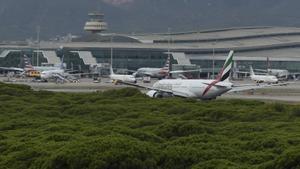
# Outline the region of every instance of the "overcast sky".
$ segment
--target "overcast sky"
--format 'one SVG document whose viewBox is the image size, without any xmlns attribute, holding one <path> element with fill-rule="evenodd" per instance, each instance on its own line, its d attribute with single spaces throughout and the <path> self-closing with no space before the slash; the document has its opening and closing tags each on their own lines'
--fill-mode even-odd
<svg viewBox="0 0 300 169">
<path fill-rule="evenodd" d="M 166 32 L 169 27 L 174 31 L 189 31 L 203 29 L 215 29 L 227 27 L 256 26 L 300 26 L 299 0 L 0 0 L 0 38 L 5 39 L 15 38 L 22 39 L 36 36 L 35 35 L 37 25 L 41 26 L 41 37 L 46 38 L 54 37 L 57 35 L 64 35 L 69 33 L 76 34 L 82 34 L 85 21 L 88 19 L 87 13 L 93 11 L 99 11 L 104 12 L 106 21 L 109 25 L 109 31 L 129 33 L 136 32 Z"/>
</svg>

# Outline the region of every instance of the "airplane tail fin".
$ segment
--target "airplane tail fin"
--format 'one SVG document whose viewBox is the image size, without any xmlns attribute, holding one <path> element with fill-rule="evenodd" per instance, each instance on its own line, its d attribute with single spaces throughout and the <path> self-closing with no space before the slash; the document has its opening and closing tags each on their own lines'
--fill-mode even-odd
<svg viewBox="0 0 300 169">
<path fill-rule="evenodd" d="M 64 54 L 61 59 L 60 69 L 64 69 L 63 70 L 65 69 L 64 60 Z"/>
<path fill-rule="evenodd" d="M 252 66 L 250 66 L 250 76 L 256 75 L 255 74 L 253 70 Z"/>
<path fill-rule="evenodd" d="M 26 55 L 23 56 L 24 64 L 24 68 L 28 70 L 32 70 L 33 68 L 33 66 L 32 66 L 30 58 Z"/>
<path fill-rule="evenodd" d="M 171 72 L 170 67 L 170 62 L 171 58 L 170 54 L 169 54 L 165 64 L 163 68 L 161 68 L 161 71 L 165 73 L 167 78 L 168 77 L 170 76 L 170 70 Z"/>
<path fill-rule="evenodd" d="M 219 73 L 218 77 L 217 78 L 218 81 L 228 81 L 230 76 L 231 71 L 233 64 L 233 58 L 234 52 L 235 51 L 231 50 L 221 70 Z"/>
<path fill-rule="evenodd" d="M 203 96 L 205 96 L 211 88 L 212 86 L 216 86 L 217 83 L 221 81 L 225 81 L 225 82 L 229 81 L 230 73 L 231 73 L 231 69 L 233 65 L 233 56 L 234 52 L 235 51 L 231 50 L 223 66 L 216 79 L 211 82 L 212 83 L 206 84 L 208 85 L 204 91 L 202 95 Z"/>
<path fill-rule="evenodd" d="M 164 69 L 168 70 L 169 72 L 170 70 L 170 62 L 171 56 L 169 55 L 163 68 Z"/>
<path fill-rule="evenodd" d="M 267 70 L 271 69 L 271 63 L 269 57 L 267 57 Z"/>
<path fill-rule="evenodd" d="M 114 75 L 114 72 L 111 64 L 110 69 L 110 75 Z"/>
</svg>

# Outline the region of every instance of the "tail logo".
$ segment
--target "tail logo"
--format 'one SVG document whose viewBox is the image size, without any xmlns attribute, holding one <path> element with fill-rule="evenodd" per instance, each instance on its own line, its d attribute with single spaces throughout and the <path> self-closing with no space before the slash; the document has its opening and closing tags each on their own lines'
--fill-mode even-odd
<svg viewBox="0 0 300 169">
<path fill-rule="evenodd" d="M 162 68 L 161 68 L 159 73 L 165 75 L 167 78 L 169 76 L 170 68 L 170 57 L 169 55 L 166 61 L 165 66 Z"/>
<path fill-rule="evenodd" d="M 213 86 L 219 82 L 222 81 L 228 80 L 230 76 L 231 70 L 233 63 L 233 57 L 234 51 L 230 51 L 230 52 L 223 66 L 223 67 L 219 73 L 216 79 L 207 86 L 202 95 L 203 96 L 205 96 L 212 87 Z"/>
</svg>

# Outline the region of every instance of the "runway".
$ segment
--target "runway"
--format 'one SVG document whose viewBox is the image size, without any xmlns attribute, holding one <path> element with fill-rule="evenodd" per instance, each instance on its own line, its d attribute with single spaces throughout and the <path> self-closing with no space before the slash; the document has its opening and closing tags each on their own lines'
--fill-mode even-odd
<svg viewBox="0 0 300 169">
<path fill-rule="evenodd" d="M 94 83 L 92 79 L 80 79 L 80 83 L 62 83 L 64 84 L 49 83 L 33 82 L 29 79 L 17 80 L 10 80 L 10 82 L 7 82 L 7 78 L 0 77 L 0 81 L 8 83 L 19 84 L 23 84 L 31 86 L 33 90 L 39 91 L 40 90 L 44 90 L 58 92 L 74 92 L 78 93 L 83 92 L 92 92 L 103 91 L 113 89 L 119 89 L 129 87 L 125 85 L 117 85 L 110 83 L 110 79 L 102 79 L 100 83 Z M 252 91 L 248 91 L 235 93 L 230 93 L 222 95 L 217 99 L 250 99 L 254 100 L 275 101 L 280 101 L 287 102 L 300 103 L 300 81 L 292 81 L 289 85 L 283 86 L 276 86 Z M 253 82 L 245 80 L 246 81 L 238 81 L 232 82 L 237 85 L 246 84 L 255 84 Z M 151 83 L 147 83 L 137 82 L 140 84 L 150 86 L 156 81 L 154 79 Z M 141 89 L 142 92 L 146 92 L 145 90 Z"/>
</svg>

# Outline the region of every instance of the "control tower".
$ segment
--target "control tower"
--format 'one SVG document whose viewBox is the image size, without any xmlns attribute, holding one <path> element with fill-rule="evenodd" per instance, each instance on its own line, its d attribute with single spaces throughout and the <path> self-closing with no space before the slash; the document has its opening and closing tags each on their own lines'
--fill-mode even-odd
<svg viewBox="0 0 300 169">
<path fill-rule="evenodd" d="M 91 20 L 87 21 L 84 27 L 84 30 L 88 32 L 95 33 L 100 33 L 106 30 L 107 30 L 107 24 L 108 23 L 104 22 L 104 15 L 103 13 L 93 12 L 88 14 L 90 19 Z"/>
</svg>

